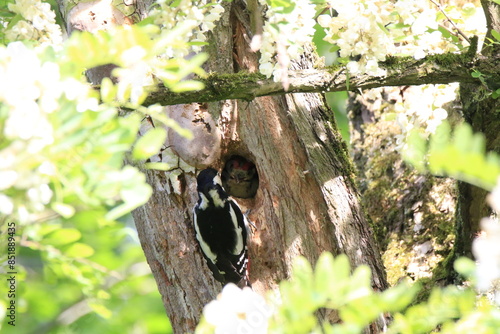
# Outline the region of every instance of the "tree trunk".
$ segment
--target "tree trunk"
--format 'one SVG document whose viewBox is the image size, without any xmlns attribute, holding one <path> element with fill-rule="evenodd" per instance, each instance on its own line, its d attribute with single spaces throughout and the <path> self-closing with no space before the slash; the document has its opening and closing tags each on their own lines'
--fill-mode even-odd
<svg viewBox="0 0 500 334">
<path fill-rule="evenodd" d="M 211 164 L 215 169 L 223 167 L 226 159 L 235 154 L 243 156 L 256 163 L 260 182 L 255 198 L 237 200 L 244 210 L 251 209 L 250 218 L 258 228 L 249 241 L 250 277 L 254 290 L 260 293 L 277 288 L 279 281 L 289 277 L 293 258 L 301 254 L 314 263 L 321 252 L 347 253 L 353 265 L 368 264 L 373 271 L 373 286 L 379 290 L 385 289 L 387 284 L 379 252 L 360 205 L 357 191 L 354 186 L 352 169 L 345 146 L 336 128 L 331 111 L 320 94 L 289 94 L 285 96 L 258 98 L 250 102 L 230 101 L 209 104 L 209 110 L 216 121 L 222 135 L 220 157 Z M 146 175 L 155 192 L 149 202 L 133 212 L 140 239 L 161 293 L 169 318 L 176 333 L 193 331 L 202 311 L 202 306 L 215 297 L 222 287 L 214 281 L 195 241 L 191 210 L 197 200 L 195 174 L 191 172 L 180 173 L 182 192 L 170 191 L 168 172 L 147 170 Z M 256 55 L 248 51 L 249 19 L 244 10 L 244 2 L 224 3 L 226 11 L 215 32 L 208 51 L 211 56 L 208 70 L 217 72 L 242 70 L 255 71 L 258 65 Z M 313 57 L 307 56 L 296 67 L 311 67 Z"/>
<path fill-rule="evenodd" d="M 397 149 L 398 137 L 401 133 L 401 129 L 396 120 L 386 116 L 395 114 L 407 98 L 419 93 L 412 92 L 412 87 L 387 87 L 365 90 L 359 94 L 350 93 L 348 108 L 351 131 L 351 150 L 358 174 L 358 182 L 362 196 L 362 202 L 369 216 L 382 252 L 389 283 L 396 284 L 402 279 L 409 278 L 415 280 L 428 281 L 432 279 L 432 284 L 424 284 L 424 292 L 437 282 L 441 284 L 449 273 L 439 269 L 453 249 L 456 196 L 456 182 L 452 179 L 435 177 L 418 173 L 412 166 L 406 165 Z M 450 102 L 446 107 L 450 119 L 458 117 L 454 111 L 456 105 Z"/>
<path fill-rule="evenodd" d="M 460 83 L 460 93 L 465 121 L 470 124 L 475 132 L 480 132 L 485 135 L 487 151 L 494 151 L 500 154 L 500 100 L 491 97 L 491 91 L 499 89 L 500 85 L 499 78 L 485 74 L 482 83 Z M 480 230 L 479 221 L 490 214 L 491 210 L 486 203 L 486 196 L 488 192 L 482 189 L 466 183 L 460 182 L 458 187 L 459 191 L 456 221 L 456 232 L 457 236 L 454 249 L 455 257 L 463 256 L 472 257 L 471 245 L 474 238 Z M 492 1 L 482 0 L 482 5 L 485 12 L 488 31 L 486 38 L 492 38 L 491 30 L 500 31 L 500 6 Z M 491 64 L 491 68 L 499 68 L 493 63 L 500 58 L 500 45 L 486 41 L 481 52 L 480 59 L 488 59 L 484 69 L 487 70 L 487 64 Z"/>
</svg>

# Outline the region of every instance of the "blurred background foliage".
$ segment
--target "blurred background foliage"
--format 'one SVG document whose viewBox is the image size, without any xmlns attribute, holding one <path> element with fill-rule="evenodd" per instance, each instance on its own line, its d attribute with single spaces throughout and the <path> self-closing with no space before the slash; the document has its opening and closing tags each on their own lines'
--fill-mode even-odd
<svg viewBox="0 0 500 334">
<path fill-rule="evenodd" d="M 119 221 L 101 221 L 97 218 L 103 213 L 89 211 L 77 214 L 69 220 L 61 219 L 38 223 L 32 226 L 18 227 L 18 235 L 16 263 L 17 278 L 16 303 L 17 307 L 16 326 L 7 325 L 7 319 L 2 320 L 2 333 L 90 333 L 94 332 L 109 333 L 169 333 L 171 330 L 161 298 L 139 243 L 133 222 L 128 216 Z M 1 300 L 1 310 L 7 309 L 6 301 Z"/>
</svg>

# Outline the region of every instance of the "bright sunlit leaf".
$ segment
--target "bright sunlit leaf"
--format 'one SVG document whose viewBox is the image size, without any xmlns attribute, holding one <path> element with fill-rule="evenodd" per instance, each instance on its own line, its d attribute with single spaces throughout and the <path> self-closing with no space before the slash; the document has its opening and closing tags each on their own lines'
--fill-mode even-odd
<svg viewBox="0 0 500 334">
<path fill-rule="evenodd" d="M 158 154 L 161 148 L 164 144 L 166 139 L 167 134 L 164 128 L 154 128 L 145 133 L 142 137 L 140 137 L 134 147 L 132 154 L 134 159 L 141 160 L 146 159 L 150 157 L 155 154 Z"/>
<path fill-rule="evenodd" d="M 95 251 L 92 247 L 86 244 L 77 242 L 71 245 L 64 251 L 65 255 L 69 257 L 80 258 L 85 258 L 89 257 L 93 255 Z"/>
</svg>

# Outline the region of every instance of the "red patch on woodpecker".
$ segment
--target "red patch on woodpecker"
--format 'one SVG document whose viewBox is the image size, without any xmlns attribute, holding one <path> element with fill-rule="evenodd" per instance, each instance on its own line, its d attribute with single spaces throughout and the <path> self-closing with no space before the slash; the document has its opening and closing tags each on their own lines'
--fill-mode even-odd
<svg viewBox="0 0 500 334">
<path fill-rule="evenodd" d="M 250 162 L 245 162 L 247 163 L 243 164 L 242 169 L 246 171 L 250 170 L 251 168 L 252 170 L 253 164 Z"/>
</svg>

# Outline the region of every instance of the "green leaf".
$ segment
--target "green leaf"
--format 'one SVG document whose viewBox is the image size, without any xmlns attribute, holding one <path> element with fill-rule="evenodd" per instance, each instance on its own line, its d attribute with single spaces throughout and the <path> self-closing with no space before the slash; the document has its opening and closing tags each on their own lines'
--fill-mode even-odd
<svg viewBox="0 0 500 334">
<path fill-rule="evenodd" d="M 454 262 L 454 268 L 457 272 L 465 277 L 465 278 L 470 279 L 473 277 L 476 270 L 475 262 L 469 258 L 461 257 Z"/>
<path fill-rule="evenodd" d="M 471 74 L 472 77 L 476 78 L 480 78 L 483 74 L 479 71 L 477 70 L 475 68 Z"/>
<path fill-rule="evenodd" d="M 405 281 L 399 284 L 384 291 L 380 296 L 379 302 L 382 306 L 383 310 L 389 312 L 395 312 L 400 311 L 404 309 L 412 302 L 414 298 L 417 294 L 420 289 L 419 284 L 415 284 L 411 285 Z"/>
<path fill-rule="evenodd" d="M 496 98 L 500 97 L 500 88 L 496 90 L 492 93 L 492 98 L 494 99 L 498 99 Z"/>
<path fill-rule="evenodd" d="M 81 237 L 81 233 L 79 230 L 72 228 L 62 228 L 53 232 L 43 239 L 43 243 L 52 245 L 56 246 L 60 246 L 72 243 L 80 239 Z"/>
<path fill-rule="evenodd" d="M 316 264 L 315 271 L 315 290 L 318 292 L 322 292 L 325 294 L 325 298 L 333 298 L 334 296 L 331 292 L 331 286 L 336 283 L 331 281 L 335 274 L 334 271 L 334 259 L 332 254 L 328 252 L 323 252 L 320 256 Z"/>
<path fill-rule="evenodd" d="M 499 32 L 495 30 L 492 30 L 490 31 L 492 35 L 496 40 L 500 42 L 500 34 Z"/>
<path fill-rule="evenodd" d="M 137 187 L 130 191 L 125 193 L 131 195 L 131 197 L 127 198 L 127 201 L 115 207 L 106 214 L 105 218 L 109 220 L 115 220 L 129 213 L 134 209 L 146 203 L 151 195 L 152 191 L 151 187 L 147 184 L 142 183 L 137 185 Z"/>
<path fill-rule="evenodd" d="M 470 150 L 472 137 L 473 137 L 473 132 L 471 126 L 467 123 L 463 123 L 459 125 L 455 129 L 454 133 L 453 140 L 454 145 L 459 151 L 466 152 Z"/>
<path fill-rule="evenodd" d="M 150 169 L 166 171 L 167 171 L 173 168 L 172 167 L 166 163 L 160 162 L 148 162 L 150 163 L 145 163 L 144 166 L 145 168 Z"/>
<path fill-rule="evenodd" d="M 339 49 L 340 51 L 340 47 L 338 45 L 334 44 L 333 44 L 329 50 L 330 53 L 336 53 Z"/>
<path fill-rule="evenodd" d="M 422 129 L 414 129 L 407 138 L 407 147 L 403 152 L 404 160 L 410 163 L 421 172 L 428 170 L 435 175 L 446 175 L 475 185 L 490 190 L 496 185 L 496 181 L 500 173 L 500 157 L 494 152 L 485 152 L 485 141 L 484 136 L 480 133 L 473 133 L 471 126 L 465 122 L 457 126 L 451 137 L 451 130 L 449 122 L 445 121 L 436 129 L 435 134 L 430 136 L 430 142 L 429 149 L 427 149 L 427 141 L 420 133 Z"/>
<path fill-rule="evenodd" d="M 312 281 L 313 271 L 311 266 L 309 262 L 305 257 L 299 256 L 294 261 L 293 268 L 294 278 L 299 282 L 302 284 L 309 285 Z"/>
<path fill-rule="evenodd" d="M 377 21 L 377 26 L 387 35 L 391 34 L 390 33 L 386 27 L 382 24 L 378 22 Z"/>
<path fill-rule="evenodd" d="M 294 10 L 295 6 L 295 2 L 290 0 L 268 0 L 266 1 L 269 6 L 274 8 L 278 12 L 282 13 L 287 14 L 291 13 Z M 277 10 L 280 9 L 282 10 Z"/>
<path fill-rule="evenodd" d="M 378 306 L 374 295 L 367 295 L 352 301 L 344 307 L 340 309 L 340 316 L 343 322 L 348 324 L 353 327 L 357 327 L 358 328 L 357 332 L 361 332 L 361 329 L 377 318 L 381 311 Z"/>
<path fill-rule="evenodd" d="M 164 144 L 166 139 L 167 134 L 164 128 L 153 128 L 146 132 L 146 134 L 139 138 L 133 149 L 132 155 L 134 159 L 139 160 L 147 159 L 148 158 L 155 154 L 158 154 L 161 148 Z"/>
<path fill-rule="evenodd" d="M 66 248 L 64 252 L 68 257 L 79 258 L 86 258 L 92 256 L 94 253 L 94 249 L 90 246 L 87 244 L 77 242 L 71 245 L 67 248 Z"/>
<path fill-rule="evenodd" d="M 331 271 L 330 284 L 328 288 L 328 297 L 330 298 L 328 302 L 328 307 L 337 308 L 344 304 L 346 300 L 347 296 L 349 292 L 349 284 L 350 272 L 351 268 L 347 257 L 345 254 L 341 254 L 334 259 L 333 265 Z"/>
<path fill-rule="evenodd" d="M 91 307 L 94 312 L 105 319 L 109 319 L 111 318 L 113 314 L 111 310 L 110 310 L 102 304 L 100 303 L 93 302 L 89 302 L 89 306 Z"/>
<path fill-rule="evenodd" d="M 426 140 L 422 134 L 418 129 L 412 129 L 409 134 L 407 138 L 407 145 L 403 152 L 403 157 L 405 161 L 413 165 L 418 171 L 422 173 L 426 171 L 426 160 L 427 144 Z"/>
<path fill-rule="evenodd" d="M 182 81 L 176 84 L 172 85 L 171 85 L 170 89 L 174 92 L 179 93 L 189 91 L 194 91 L 201 90 L 204 88 L 204 84 L 202 82 L 194 80 L 185 80 L 187 81 Z"/>
<path fill-rule="evenodd" d="M 440 31 L 444 38 L 450 38 L 452 35 L 449 30 L 444 27 L 440 26 L 438 29 L 438 31 Z"/>
<path fill-rule="evenodd" d="M 346 296 L 347 301 L 364 297 L 368 296 L 372 293 L 371 284 L 371 272 L 370 268 L 366 265 L 360 265 L 355 269 L 349 282 L 350 282 L 349 290 Z"/>
<path fill-rule="evenodd" d="M 106 103 L 112 103 L 116 96 L 117 90 L 113 83 L 111 79 L 107 77 L 104 77 L 101 83 L 100 91 L 101 95 L 101 99 Z"/>
</svg>

